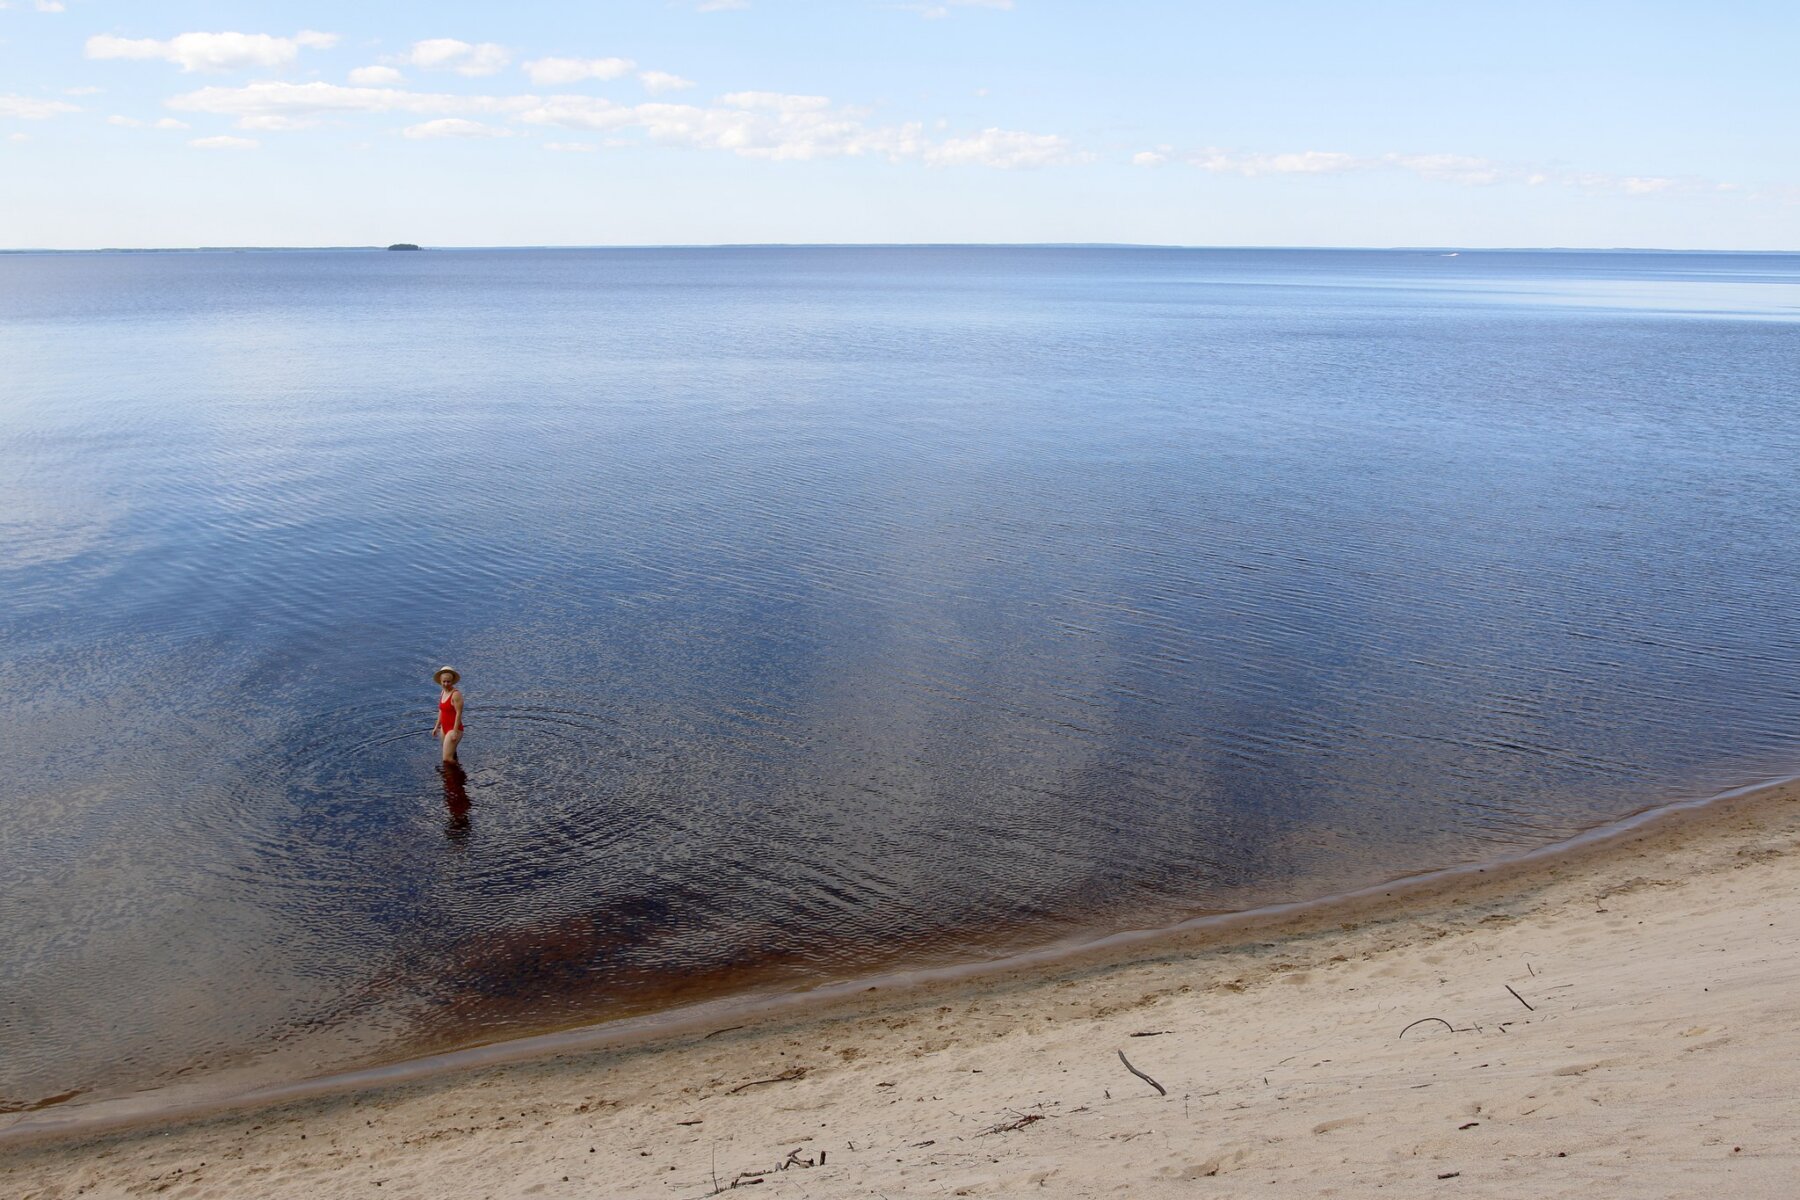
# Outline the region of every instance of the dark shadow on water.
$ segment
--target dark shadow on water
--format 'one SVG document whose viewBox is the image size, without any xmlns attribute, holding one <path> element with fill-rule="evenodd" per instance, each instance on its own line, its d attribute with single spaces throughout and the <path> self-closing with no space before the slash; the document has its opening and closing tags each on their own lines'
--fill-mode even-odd
<svg viewBox="0 0 1800 1200">
<path fill-rule="evenodd" d="M 445 827 L 446 834 L 452 841 L 461 842 L 468 838 L 471 826 L 470 814 L 472 806 L 467 789 L 468 776 L 466 772 L 459 763 L 442 763 L 438 769 L 443 783 L 444 801 L 449 817 Z"/>
</svg>

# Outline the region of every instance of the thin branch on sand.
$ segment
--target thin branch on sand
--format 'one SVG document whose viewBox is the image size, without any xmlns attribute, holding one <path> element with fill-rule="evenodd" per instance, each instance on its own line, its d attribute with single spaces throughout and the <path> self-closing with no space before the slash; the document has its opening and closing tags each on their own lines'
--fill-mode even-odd
<svg viewBox="0 0 1800 1200">
<path fill-rule="evenodd" d="M 776 1076 L 765 1079 L 753 1080 L 728 1090 L 725 1094 L 735 1094 L 754 1086 L 771 1083 L 797 1080 L 805 1077 L 808 1071 L 808 1067 L 796 1066 Z"/>
<path fill-rule="evenodd" d="M 1509 985 L 1503 985 L 1516 999 L 1530 1011 L 1535 1011 L 1534 1007 L 1528 1002 L 1515 990 Z"/>
<path fill-rule="evenodd" d="M 1435 1021 L 1444 1025 L 1446 1029 L 1452 1032 L 1459 1032 L 1450 1022 L 1440 1017 L 1425 1017 L 1411 1023 L 1400 1031 L 1398 1038 L 1404 1038 L 1405 1034 L 1413 1028 L 1421 1024 Z"/>
<path fill-rule="evenodd" d="M 1117 1054 L 1121 1062 L 1130 1073 L 1149 1084 L 1161 1095 L 1166 1096 L 1168 1091 L 1156 1080 L 1132 1065 L 1120 1049 Z"/>
<path fill-rule="evenodd" d="M 1025 1114 L 1015 1113 L 1016 1121 L 997 1124 L 980 1132 L 975 1136 L 985 1136 L 993 1134 L 1016 1131 L 1038 1121 L 1045 1119 L 1045 1115 L 1041 1113 Z"/>
</svg>

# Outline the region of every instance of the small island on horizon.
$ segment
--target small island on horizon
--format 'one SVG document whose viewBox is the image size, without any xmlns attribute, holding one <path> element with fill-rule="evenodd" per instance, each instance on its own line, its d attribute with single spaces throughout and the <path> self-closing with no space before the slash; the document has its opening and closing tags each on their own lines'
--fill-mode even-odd
<svg viewBox="0 0 1800 1200">
<path fill-rule="evenodd" d="M 396 243 L 385 247 L 389 251 L 417 251 L 422 248 L 417 244 L 407 243 Z"/>
</svg>

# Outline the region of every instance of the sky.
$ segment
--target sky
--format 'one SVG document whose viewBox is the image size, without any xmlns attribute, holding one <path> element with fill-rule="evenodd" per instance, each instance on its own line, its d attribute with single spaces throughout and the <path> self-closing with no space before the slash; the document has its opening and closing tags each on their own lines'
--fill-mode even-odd
<svg viewBox="0 0 1800 1200">
<path fill-rule="evenodd" d="M 1800 250 L 1800 4 L 1789 0 L 1466 0 L 1185 0 L 666 0 L 354 2 L 329 0 L 0 0 L 0 248 L 231 245 L 591 245 L 896 242 L 1119 242 L 1184 245 L 1641 247 Z"/>
</svg>

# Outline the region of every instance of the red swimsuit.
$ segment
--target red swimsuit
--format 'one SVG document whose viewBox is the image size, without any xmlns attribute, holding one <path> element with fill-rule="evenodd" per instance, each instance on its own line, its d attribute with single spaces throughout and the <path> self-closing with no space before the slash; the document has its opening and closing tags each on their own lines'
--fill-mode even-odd
<svg viewBox="0 0 1800 1200">
<path fill-rule="evenodd" d="M 460 716 L 452 700 L 453 693 L 447 691 L 442 694 L 440 701 L 440 727 L 445 732 L 463 732 L 463 727 Z"/>
</svg>

